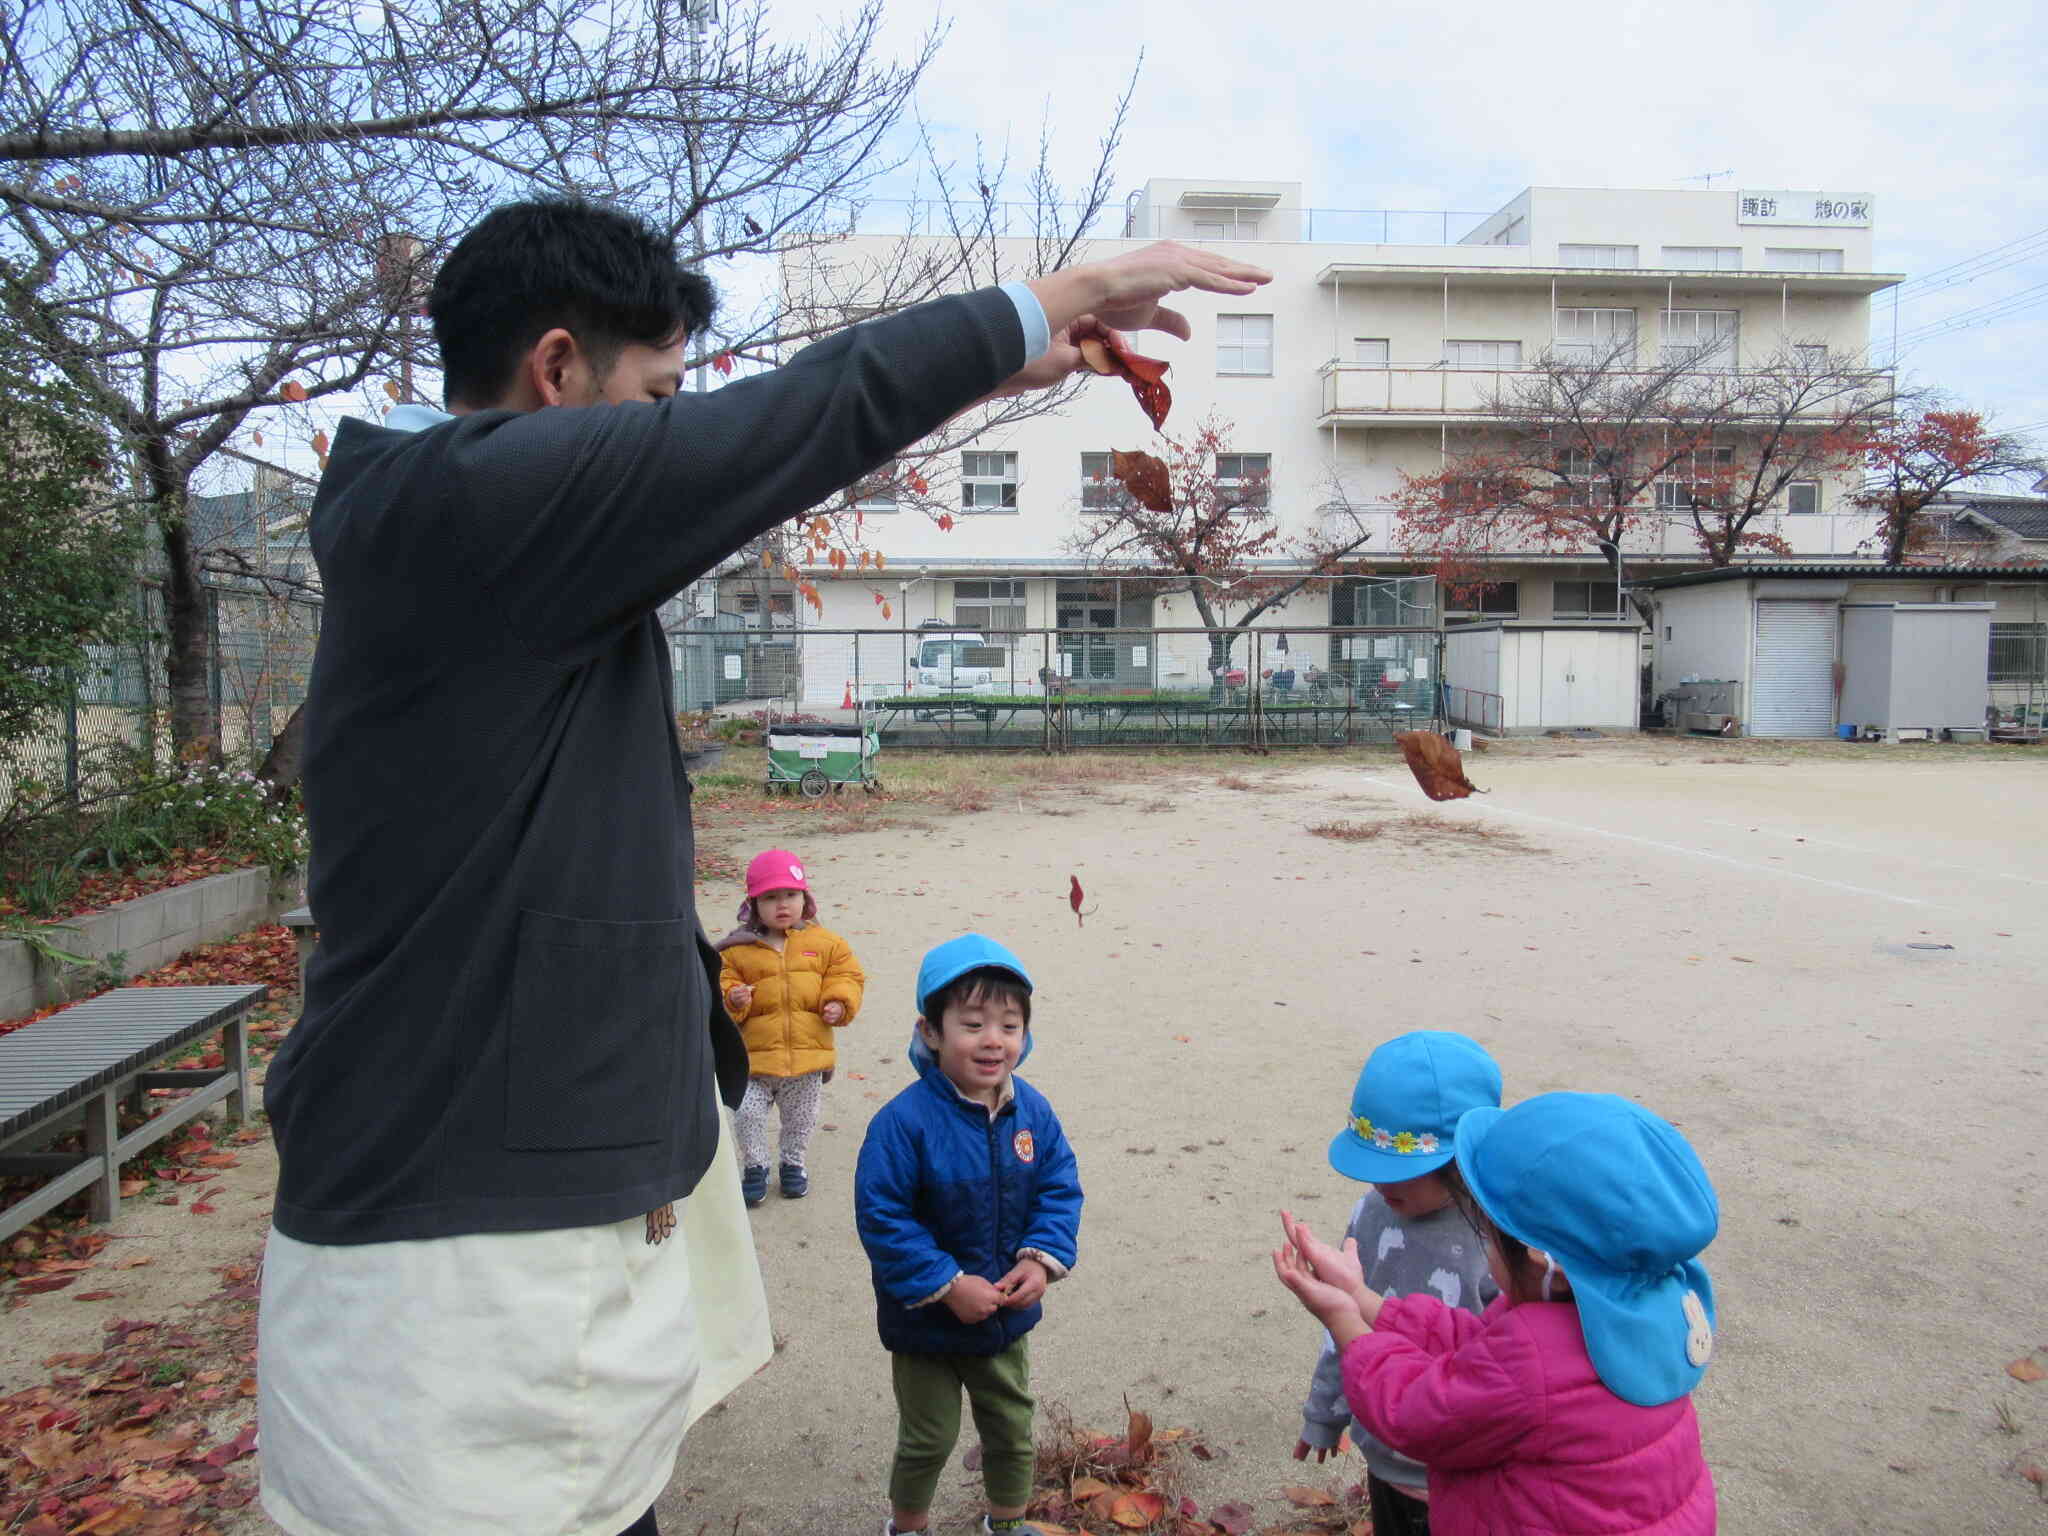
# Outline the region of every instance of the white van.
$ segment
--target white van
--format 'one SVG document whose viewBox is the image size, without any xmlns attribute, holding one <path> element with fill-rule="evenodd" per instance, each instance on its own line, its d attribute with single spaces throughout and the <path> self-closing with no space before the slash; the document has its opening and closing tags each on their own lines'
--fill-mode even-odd
<svg viewBox="0 0 2048 1536">
<path fill-rule="evenodd" d="M 911 670 L 909 692 L 911 696 L 990 694 L 1009 689 L 1006 649 L 1000 646 L 992 647 L 981 633 L 956 631 L 926 632 L 919 634 L 915 651 L 910 660 Z"/>
</svg>

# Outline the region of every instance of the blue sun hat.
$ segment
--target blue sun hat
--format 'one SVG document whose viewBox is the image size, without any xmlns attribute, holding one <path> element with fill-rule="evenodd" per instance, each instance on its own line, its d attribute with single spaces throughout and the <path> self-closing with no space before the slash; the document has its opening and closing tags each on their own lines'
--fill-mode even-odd
<svg viewBox="0 0 2048 1536">
<path fill-rule="evenodd" d="M 1456 1157 L 1464 1179 L 1487 1216 L 1505 1233 L 1554 1257 L 1571 1286 L 1589 1356 L 1602 1382 L 1621 1399 L 1644 1407 L 1669 1403 L 1694 1391 L 1712 1355 L 1715 1308 L 1710 1278 L 1696 1258 L 1718 1233 L 1718 1201 L 1705 1169 L 1685 1138 L 1669 1123 L 1624 1097 L 1559 1091 L 1536 1096 L 1508 1110 L 1474 1109 L 1458 1125 Z"/>
<path fill-rule="evenodd" d="M 933 993 L 972 971 L 988 968 L 1007 970 L 1016 976 L 1030 992 L 1034 984 L 1020 961 L 1006 947 L 982 935 L 970 933 L 942 943 L 927 953 L 920 966 L 916 982 L 916 1004 L 919 1017 L 928 1016 L 928 1001 Z M 908 1057 L 920 1074 L 937 1061 L 914 1025 Z M 1027 1029 L 1019 1063 L 1032 1051 L 1032 1034 Z"/>
<path fill-rule="evenodd" d="M 1406 1033 L 1383 1043 L 1371 1053 L 1355 1085 L 1348 1124 L 1330 1144 L 1329 1160 L 1338 1173 L 1365 1182 L 1392 1183 L 1427 1175 L 1452 1161 L 1459 1117 L 1474 1108 L 1499 1106 L 1503 1077 L 1495 1061 L 1477 1042 L 1457 1032 L 1425 1030 Z"/>
</svg>

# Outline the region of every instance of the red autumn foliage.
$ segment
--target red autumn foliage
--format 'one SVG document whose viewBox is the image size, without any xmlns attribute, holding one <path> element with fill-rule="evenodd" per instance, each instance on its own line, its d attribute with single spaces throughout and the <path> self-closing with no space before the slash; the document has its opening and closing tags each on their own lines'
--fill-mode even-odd
<svg viewBox="0 0 2048 1536">
<path fill-rule="evenodd" d="M 1129 382 L 1141 408 L 1156 430 L 1162 431 L 1171 405 L 1171 394 L 1164 378 L 1169 366 L 1165 361 L 1134 353 L 1121 333 L 1106 329 L 1100 336 L 1083 338 L 1077 347 L 1090 369 L 1100 375 L 1121 377 Z"/>
<path fill-rule="evenodd" d="M 1994 432 L 1978 412 L 1923 402 L 1879 424 L 1861 444 L 1867 475 L 1856 505 L 1880 518 L 1878 535 L 1885 564 L 1900 564 L 1926 552 L 1931 532 L 1924 510 L 1952 487 L 1964 481 L 2040 471 L 2027 442 L 2014 435 Z"/>
</svg>

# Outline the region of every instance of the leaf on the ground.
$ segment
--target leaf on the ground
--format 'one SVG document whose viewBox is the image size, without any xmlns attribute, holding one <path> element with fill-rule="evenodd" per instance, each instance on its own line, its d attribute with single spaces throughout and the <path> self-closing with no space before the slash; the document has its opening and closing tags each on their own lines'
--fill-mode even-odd
<svg viewBox="0 0 2048 1536">
<path fill-rule="evenodd" d="M 1149 1415 L 1140 1410 L 1131 1409 L 1126 1401 L 1128 1420 L 1125 1447 L 1133 1462 L 1141 1461 L 1150 1455 L 1153 1436 L 1153 1424 Z"/>
<path fill-rule="evenodd" d="M 2048 1373 L 2030 1356 L 2023 1356 L 2006 1365 L 2006 1372 L 2015 1379 L 2024 1383 L 2030 1383 L 2042 1380 Z"/>
<path fill-rule="evenodd" d="M 1171 512 L 1173 503 L 1170 474 L 1165 463 L 1155 456 L 1141 451 L 1129 452 L 1111 450 L 1112 473 L 1142 508 L 1157 513 Z"/>
<path fill-rule="evenodd" d="M 18 1294 L 43 1294 L 63 1289 L 75 1283 L 77 1276 L 73 1274 L 36 1276 L 21 1280 L 15 1285 Z"/>
<path fill-rule="evenodd" d="M 1282 1488 L 1281 1493 L 1295 1507 L 1305 1509 L 1334 1507 L 1338 1501 L 1326 1491 L 1300 1485 L 1295 1485 Z"/>
<path fill-rule="evenodd" d="M 1111 1485 L 1095 1477 L 1085 1475 L 1076 1479 L 1071 1486 L 1070 1495 L 1077 1502 L 1087 1501 L 1111 1490 Z"/>
<path fill-rule="evenodd" d="M 188 1213 L 195 1215 L 213 1214 L 217 1211 L 217 1207 L 205 1199 L 195 1200 Z"/>
<path fill-rule="evenodd" d="M 125 1178 L 119 1181 L 118 1193 L 121 1198 L 129 1198 L 142 1194 L 149 1186 L 150 1180 L 139 1178 Z"/>
<path fill-rule="evenodd" d="M 1241 1502 L 1232 1501 L 1212 1507 L 1209 1513 L 1210 1522 L 1227 1536 L 1246 1536 L 1252 1529 L 1255 1517 L 1251 1507 Z"/>
<path fill-rule="evenodd" d="M 104 1300 L 114 1297 L 117 1293 L 109 1290 L 100 1290 L 74 1294 L 74 1300 L 84 1302 Z"/>
<path fill-rule="evenodd" d="M 1148 1491 L 1135 1491 L 1117 1495 L 1109 1508 L 1109 1518 L 1117 1525 L 1128 1530 L 1146 1530 L 1165 1514 L 1165 1501 L 1159 1494 Z"/>
</svg>

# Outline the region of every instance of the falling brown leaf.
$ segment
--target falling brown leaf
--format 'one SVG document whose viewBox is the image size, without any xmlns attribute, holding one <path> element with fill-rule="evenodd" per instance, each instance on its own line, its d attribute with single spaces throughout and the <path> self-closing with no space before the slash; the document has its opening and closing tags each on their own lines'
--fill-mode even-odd
<svg viewBox="0 0 2048 1536">
<path fill-rule="evenodd" d="M 2028 1383 L 2040 1381 L 2048 1374 L 2031 1356 L 2023 1356 L 2007 1364 L 2006 1373 L 2021 1382 Z"/>
<path fill-rule="evenodd" d="M 1164 378 L 1169 366 L 1165 361 L 1132 352 L 1122 334 L 1106 330 L 1101 337 L 1085 337 L 1076 344 L 1084 361 L 1098 375 L 1123 377 L 1129 382 L 1141 407 L 1156 430 L 1162 429 L 1173 399 Z"/>
<path fill-rule="evenodd" d="M 1433 731 L 1406 731 L 1395 733 L 1393 739 L 1426 796 L 1434 801 L 1462 798 L 1480 791 L 1465 777 L 1459 752 L 1445 737 Z"/>
<path fill-rule="evenodd" d="M 1171 512 L 1173 506 L 1170 474 L 1164 462 L 1154 455 L 1140 451 L 1128 452 L 1112 450 L 1111 458 L 1112 474 L 1145 510 L 1161 513 Z"/>
</svg>

